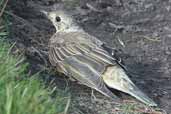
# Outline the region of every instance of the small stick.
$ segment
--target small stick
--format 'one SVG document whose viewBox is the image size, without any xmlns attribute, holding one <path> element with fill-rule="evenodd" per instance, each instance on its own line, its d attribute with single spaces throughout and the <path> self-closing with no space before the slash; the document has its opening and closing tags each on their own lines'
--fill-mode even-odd
<svg viewBox="0 0 171 114">
<path fill-rule="evenodd" d="M 143 35 L 137 37 L 141 37 L 154 42 L 160 42 L 162 40 L 158 39 L 157 40 L 157 36 L 156 38 L 151 38 L 147 36 L 141 36 Z"/>
<path fill-rule="evenodd" d="M 6 0 L 2 8 L 0 13 L 0 17 L 1 17 L 5 9 L 8 2 L 8 0 Z"/>
<path fill-rule="evenodd" d="M 69 96 L 66 106 L 64 112 L 64 114 L 67 114 L 71 101 L 71 97 Z"/>
<path fill-rule="evenodd" d="M 91 10 L 97 12 L 102 12 L 91 5 L 92 4 L 87 3 L 86 6 Z"/>
<path fill-rule="evenodd" d="M 5 28 L 6 27 L 2 25 L 1 27 L 0 25 L 0 30 Z"/>
<path fill-rule="evenodd" d="M 121 45 L 125 48 L 126 47 L 123 41 L 118 37 L 117 38 L 118 40 Z"/>
</svg>

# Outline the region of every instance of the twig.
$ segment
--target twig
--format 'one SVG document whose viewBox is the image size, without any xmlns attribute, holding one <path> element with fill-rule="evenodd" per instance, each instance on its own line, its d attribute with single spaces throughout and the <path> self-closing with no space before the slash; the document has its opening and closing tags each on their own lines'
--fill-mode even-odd
<svg viewBox="0 0 171 114">
<path fill-rule="evenodd" d="M 123 41 L 118 37 L 117 38 L 118 40 L 121 45 L 125 48 L 126 47 Z"/>
<path fill-rule="evenodd" d="M 50 94 L 55 93 L 53 92 L 57 90 L 57 86 L 53 87 L 53 88 L 51 92 L 49 93 L 52 93 Z"/>
<path fill-rule="evenodd" d="M 5 28 L 6 27 L 2 25 L 1 27 L 0 25 L 0 30 Z"/>
<path fill-rule="evenodd" d="M 55 78 L 51 80 L 49 84 L 49 85 L 53 85 L 54 81 L 55 83 Z"/>
<path fill-rule="evenodd" d="M 21 58 L 20 56 L 21 60 L 20 58 L 19 61 L 15 64 L 16 68 L 18 66 L 25 61 L 25 58 L 23 57 Z M 21 56 L 22 56 L 22 55 L 21 54 Z"/>
<path fill-rule="evenodd" d="M 157 38 L 150 38 L 149 36 L 145 36 L 141 35 L 142 36 L 138 36 L 136 37 L 141 37 L 146 39 L 150 41 L 157 42 L 161 42 L 161 40 L 156 37 Z"/>
<path fill-rule="evenodd" d="M 8 51 L 8 56 L 10 54 L 12 50 L 15 46 L 16 44 L 16 42 L 14 42 L 11 47 L 10 47 Z"/>
<path fill-rule="evenodd" d="M 64 114 L 67 114 L 71 101 L 71 97 L 69 96 L 66 106 L 64 112 Z"/>
<path fill-rule="evenodd" d="M 6 0 L 2 8 L 0 13 L 0 17 L 1 17 L 5 9 L 8 2 L 8 0 Z"/>
<path fill-rule="evenodd" d="M 91 5 L 92 4 L 87 3 L 86 6 L 91 10 L 97 12 L 102 12 Z"/>
<path fill-rule="evenodd" d="M 127 28 L 125 27 L 127 26 L 121 25 L 117 25 L 113 23 L 110 22 L 108 23 L 110 27 L 117 29 Z"/>
</svg>

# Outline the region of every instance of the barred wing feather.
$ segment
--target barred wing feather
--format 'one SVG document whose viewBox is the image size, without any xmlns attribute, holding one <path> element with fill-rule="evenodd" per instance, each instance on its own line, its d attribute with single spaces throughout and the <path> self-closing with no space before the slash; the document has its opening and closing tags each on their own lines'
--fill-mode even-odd
<svg viewBox="0 0 171 114">
<path fill-rule="evenodd" d="M 90 45 L 82 44 L 75 43 L 75 44 L 72 43 L 68 45 L 56 46 L 50 46 L 50 52 L 49 57 L 51 64 L 56 65 L 56 67 L 58 67 L 60 73 L 61 71 L 65 74 L 71 76 L 78 81 L 83 84 L 87 86 L 95 89 L 105 95 L 109 97 L 116 98 L 116 96 L 109 90 L 108 89 L 104 83 L 102 78 L 101 76 L 104 71 L 105 71 L 107 66 L 111 64 L 111 66 L 114 62 L 112 61 L 116 60 L 110 56 L 106 51 L 99 47 Z"/>
</svg>

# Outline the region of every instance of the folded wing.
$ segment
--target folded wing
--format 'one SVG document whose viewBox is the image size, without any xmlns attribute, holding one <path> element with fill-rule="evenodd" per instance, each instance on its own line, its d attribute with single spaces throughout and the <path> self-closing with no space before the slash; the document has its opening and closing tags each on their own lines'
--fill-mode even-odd
<svg viewBox="0 0 171 114">
<path fill-rule="evenodd" d="M 114 59 L 100 44 L 98 40 L 97 43 L 93 37 L 93 41 L 89 35 L 83 34 L 70 34 L 68 36 L 64 35 L 63 38 L 63 43 L 59 42 L 55 38 L 56 42 L 57 43 L 50 43 L 50 45 L 49 58 L 52 65 L 56 66 L 58 71 L 63 73 L 68 76 L 70 76 L 86 86 L 93 88 L 105 95 L 112 98 L 116 98 L 116 97 L 107 87 L 113 88 L 129 94 L 133 96 L 142 102 L 148 105 L 152 106 L 156 106 L 156 104 L 142 92 L 139 90 L 129 78 L 124 69 L 117 64 L 116 59 Z"/>
<path fill-rule="evenodd" d="M 56 66 L 58 71 L 63 73 L 68 76 L 71 76 L 78 81 L 83 84 L 94 89 L 95 89 L 105 95 L 112 98 L 116 98 L 116 97 L 106 86 L 101 76 L 102 74 L 105 70 L 108 65 L 113 64 L 114 58 L 111 57 L 106 51 L 101 48 L 96 46 L 97 45 L 88 45 L 84 43 L 76 43 L 70 42 L 72 43 L 67 43 L 67 45 L 56 45 L 50 46 L 49 57 L 49 59 L 52 65 Z"/>
</svg>

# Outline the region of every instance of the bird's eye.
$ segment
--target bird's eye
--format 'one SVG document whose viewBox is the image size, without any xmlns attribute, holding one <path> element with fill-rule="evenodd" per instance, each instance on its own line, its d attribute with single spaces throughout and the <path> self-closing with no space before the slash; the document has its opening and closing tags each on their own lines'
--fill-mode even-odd
<svg viewBox="0 0 171 114">
<path fill-rule="evenodd" d="M 61 19 L 58 15 L 56 18 L 56 22 L 60 22 L 61 20 Z"/>
</svg>

